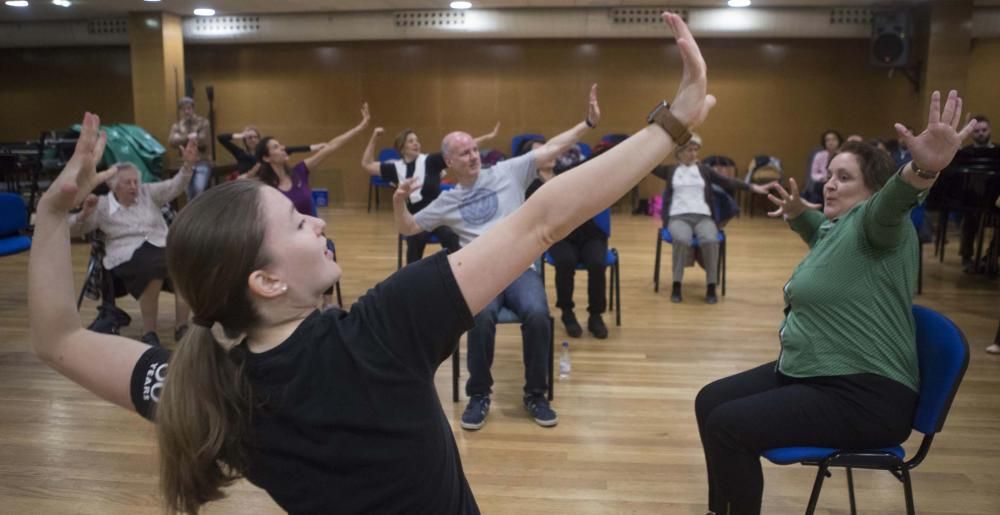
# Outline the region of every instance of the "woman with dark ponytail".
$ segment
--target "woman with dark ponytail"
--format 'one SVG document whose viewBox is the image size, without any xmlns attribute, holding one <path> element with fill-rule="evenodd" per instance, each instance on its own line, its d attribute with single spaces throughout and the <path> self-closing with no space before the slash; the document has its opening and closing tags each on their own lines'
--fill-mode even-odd
<svg viewBox="0 0 1000 515">
<path fill-rule="evenodd" d="M 688 29 L 677 15 L 663 14 L 676 35 L 685 68 L 679 90 L 668 108 L 658 104 L 654 122 L 601 156 L 553 180 L 517 209 L 467 246 L 450 255 L 442 252 L 401 269 L 362 295 L 349 311 L 315 309 L 321 294 L 342 275 L 326 246 L 323 220 L 302 213 L 278 190 L 253 181 L 233 181 L 208 190 L 182 210 L 171 227 L 167 243 L 168 267 L 178 292 L 191 306 L 195 324 L 173 353 L 125 338 L 84 330 L 75 308 L 67 213 L 108 176 L 95 170 L 105 142 L 96 115 L 86 114 L 74 156 L 40 201 L 28 275 L 32 344 L 45 363 L 103 398 L 157 420 L 164 500 L 169 511 L 197 512 L 204 503 L 223 497 L 223 488 L 241 476 L 260 487 L 289 513 L 387 513 L 472 514 L 480 513 L 463 472 L 457 446 L 434 385 L 435 370 L 449 357 L 477 314 L 524 271 L 551 244 L 628 192 L 706 117 L 715 99 L 706 94 L 706 66 Z"/>
</svg>

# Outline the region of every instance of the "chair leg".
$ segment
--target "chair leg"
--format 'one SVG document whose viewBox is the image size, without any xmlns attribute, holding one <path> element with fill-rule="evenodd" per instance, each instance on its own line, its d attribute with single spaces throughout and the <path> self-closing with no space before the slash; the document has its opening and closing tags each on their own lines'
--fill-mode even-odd
<svg viewBox="0 0 1000 515">
<path fill-rule="evenodd" d="M 721 290 L 722 296 L 726 296 L 726 287 L 727 279 L 726 275 L 727 269 L 727 243 L 724 239 L 720 246 L 720 259 L 719 264 L 721 268 L 721 273 L 719 274 L 721 277 Z"/>
<path fill-rule="evenodd" d="M 403 240 L 404 238 L 400 235 L 397 242 L 397 270 L 401 269 L 402 265 L 402 256 Z"/>
<path fill-rule="evenodd" d="M 548 359 L 548 375 L 547 379 L 548 385 L 548 400 L 551 401 L 554 399 L 554 318 L 549 315 L 550 329 L 550 341 Z"/>
<path fill-rule="evenodd" d="M 660 236 L 660 232 L 658 229 L 657 233 L 656 248 L 655 260 L 654 273 L 654 292 L 659 292 L 659 286 L 660 266 L 661 262 L 662 240 Z"/>
<path fill-rule="evenodd" d="M 620 256 L 616 253 L 616 262 L 614 266 L 615 271 L 614 286 L 616 293 L 615 299 L 616 311 L 616 326 L 621 327 L 621 310 L 620 301 L 621 297 L 620 290 Z"/>
<path fill-rule="evenodd" d="M 903 466 L 901 472 L 903 479 L 904 492 L 906 505 L 907 515 L 915 515 L 915 509 L 912 490 L 912 486 L 909 471 L 909 469 Z"/>
<path fill-rule="evenodd" d="M 77 304 L 77 309 L 79 310 L 86 292 L 87 284 L 89 281 L 91 276 L 94 272 L 98 263 L 94 256 L 91 256 L 88 265 L 87 273 L 85 275 L 82 288 L 78 297 Z"/>
<path fill-rule="evenodd" d="M 851 515 L 857 515 L 856 505 L 856 501 L 854 489 L 853 476 L 851 467 L 846 467 L 846 473 L 847 481 L 849 497 L 850 511 Z"/>
<path fill-rule="evenodd" d="M 452 369 L 453 402 L 457 403 L 459 400 L 459 388 L 460 366 L 460 349 L 461 339 L 458 343 L 452 355 Z"/>
<path fill-rule="evenodd" d="M 824 463 L 819 466 L 806 511 L 806 515 L 813 515 L 815 511 L 818 500 L 823 483 L 825 477 L 829 476 L 829 472 L 826 464 Z"/>
<path fill-rule="evenodd" d="M 369 214 L 371 210 L 372 198 L 372 191 L 374 187 L 372 184 L 369 184 L 368 197 L 367 207 L 367 211 Z"/>
<path fill-rule="evenodd" d="M 608 302 L 606 311 L 615 311 L 614 303 L 615 299 L 613 286 L 615 278 L 615 267 L 613 264 L 611 267 L 607 267 L 609 276 L 608 291 Z"/>
<path fill-rule="evenodd" d="M 944 259 L 947 235 L 948 215 L 947 210 L 942 210 L 941 213 L 939 223 L 939 262 L 943 263 Z"/>
</svg>

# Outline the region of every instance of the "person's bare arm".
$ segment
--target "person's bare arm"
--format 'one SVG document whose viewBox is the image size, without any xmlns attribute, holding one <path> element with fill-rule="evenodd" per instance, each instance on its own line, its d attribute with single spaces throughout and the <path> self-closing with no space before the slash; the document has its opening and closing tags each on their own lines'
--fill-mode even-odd
<svg viewBox="0 0 1000 515">
<path fill-rule="evenodd" d="M 28 291 L 31 340 L 36 354 L 49 366 L 104 399 L 126 408 L 133 409 L 129 389 L 132 372 L 139 358 L 150 347 L 139 342 L 118 336 L 92 332 L 83 328 L 76 307 L 70 247 L 68 211 L 74 206 L 82 203 L 94 188 L 109 177 L 105 172 L 97 173 L 94 167 L 102 154 L 106 137 L 99 130 L 99 117 L 88 112 L 84 117 L 80 136 L 73 156 L 38 204 L 35 230 L 29 262 L 29 278 Z"/>
<path fill-rule="evenodd" d="M 361 164 L 362 168 L 371 176 L 380 176 L 380 169 L 381 163 L 374 158 L 374 154 L 376 142 L 380 136 L 384 133 L 384 129 L 381 127 L 375 127 L 363 154 Z"/>
<path fill-rule="evenodd" d="M 571 173 L 559 175 L 537 191 L 523 206 L 462 249 L 448 256 L 451 268 L 471 312 L 476 313 L 519 276 L 544 251 L 586 220 L 592 217 L 625 194 L 667 156 L 674 144 L 670 136 L 657 124 L 646 127 L 602 155 L 579 166 Z M 663 17 L 672 28 L 684 63 L 684 71 L 679 89 L 670 108 L 672 113 L 682 124 L 690 129 L 702 123 L 716 100 L 706 93 L 707 84 L 705 64 L 697 45 L 683 21 L 676 15 L 664 13 Z"/>
<path fill-rule="evenodd" d="M 335 137 L 326 143 L 324 147 L 314 154 L 308 157 L 304 161 L 306 166 L 310 171 L 314 171 L 318 166 L 349 140 L 361 132 L 368 125 L 370 118 L 369 110 L 366 102 L 361 107 L 362 118 L 361 122 L 353 128 L 342 134 Z"/>
</svg>

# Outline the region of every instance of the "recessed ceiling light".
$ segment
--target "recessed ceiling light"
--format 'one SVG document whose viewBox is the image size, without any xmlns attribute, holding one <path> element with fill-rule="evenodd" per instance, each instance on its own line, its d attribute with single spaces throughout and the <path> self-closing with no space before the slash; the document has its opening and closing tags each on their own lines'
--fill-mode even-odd
<svg viewBox="0 0 1000 515">
<path fill-rule="evenodd" d="M 472 7 L 471 2 L 465 1 L 454 1 L 450 3 L 450 7 L 454 9 L 468 9 Z"/>
<path fill-rule="evenodd" d="M 198 8 L 193 10 L 196 16 L 215 16 L 215 10 L 210 8 Z"/>
<path fill-rule="evenodd" d="M 5 5 L 12 7 L 28 7 L 29 3 L 27 0 L 6 0 Z"/>
<path fill-rule="evenodd" d="M 159 2 L 162 0 L 143 0 L 146 2 Z"/>
<path fill-rule="evenodd" d="M 728 5 L 731 7 L 747 7 L 751 5 L 751 1 L 749 0 L 728 0 Z"/>
<path fill-rule="evenodd" d="M 72 3 L 68 0 L 52 0 L 52 4 L 63 7 L 70 7 Z"/>
</svg>

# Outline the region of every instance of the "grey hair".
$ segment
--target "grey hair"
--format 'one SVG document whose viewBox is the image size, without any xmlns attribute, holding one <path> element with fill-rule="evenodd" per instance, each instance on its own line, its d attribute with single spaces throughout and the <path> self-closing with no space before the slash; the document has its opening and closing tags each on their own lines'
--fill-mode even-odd
<svg viewBox="0 0 1000 515">
<path fill-rule="evenodd" d="M 186 105 L 191 105 L 193 106 L 195 102 L 194 102 L 193 98 L 188 96 L 183 96 L 185 97 L 180 98 L 178 102 L 178 108 L 184 107 Z"/>
<path fill-rule="evenodd" d="M 142 182 L 142 175 L 138 169 L 133 163 L 129 162 L 119 162 L 112 165 L 118 168 L 118 172 L 113 175 L 108 181 L 109 188 L 113 190 L 117 185 L 119 176 L 122 171 L 129 169 L 135 170 L 139 180 L 140 185 Z"/>
</svg>

